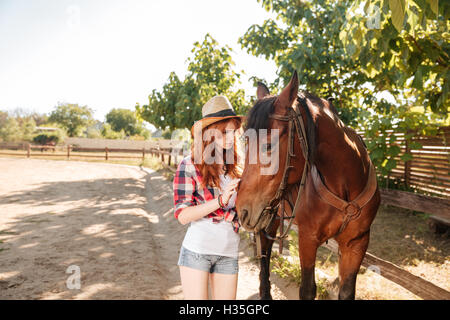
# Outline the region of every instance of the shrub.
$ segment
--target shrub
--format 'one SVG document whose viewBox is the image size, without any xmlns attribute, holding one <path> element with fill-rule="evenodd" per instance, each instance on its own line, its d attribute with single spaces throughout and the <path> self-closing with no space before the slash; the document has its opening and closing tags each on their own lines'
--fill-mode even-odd
<svg viewBox="0 0 450 320">
<path fill-rule="evenodd" d="M 49 134 L 50 133 L 42 133 L 37 135 L 33 138 L 33 142 L 42 145 L 44 145 L 48 143 L 53 142 L 56 144 L 59 142 L 59 137 L 57 134 L 53 133 Z"/>
</svg>

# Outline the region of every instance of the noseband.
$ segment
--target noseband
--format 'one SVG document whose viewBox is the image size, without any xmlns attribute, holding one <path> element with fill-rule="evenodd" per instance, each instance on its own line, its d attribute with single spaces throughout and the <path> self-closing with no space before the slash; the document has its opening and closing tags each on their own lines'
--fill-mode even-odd
<svg viewBox="0 0 450 320">
<path fill-rule="evenodd" d="M 288 233 L 295 218 L 297 209 L 300 202 L 300 198 L 305 185 L 306 177 L 309 166 L 309 150 L 307 140 L 306 131 L 302 116 L 298 108 L 288 108 L 288 115 L 271 114 L 269 117 L 276 120 L 288 122 L 288 151 L 285 162 L 284 170 L 281 182 L 274 196 L 263 210 L 260 216 L 270 214 L 271 216 L 269 223 L 261 232 L 270 240 L 278 240 L 281 254 L 283 239 L 287 237 Z M 289 171 L 295 167 L 291 165 L 291 160 L 297 156 L 294 152 L 294 147 L 295 133 L 300 142 L 303 155 L 305 162 L 301 179 L 298 185 L 298 190 L 297 197 L 293 205 L 292 192 L 287 192 Z M 275 219 L 280 219 L 280 235 L 273 237 L 268 234 Z M 263 257 L 260 240 L 260 236 L 256 236 L 256 241 L 257 257 Z M 289 205 L 292 213 L 292 216 L 285 216 L 285 211 L 284 204 L 286 200 Z M 306 98 L 298 96 L 297 100 L 301 106 L 306 107 Z M 284 220 L 289 219 L 288 227 L 284 231 Z M 281 216 L 276 215 L 280 208 Z"/>
</svg>

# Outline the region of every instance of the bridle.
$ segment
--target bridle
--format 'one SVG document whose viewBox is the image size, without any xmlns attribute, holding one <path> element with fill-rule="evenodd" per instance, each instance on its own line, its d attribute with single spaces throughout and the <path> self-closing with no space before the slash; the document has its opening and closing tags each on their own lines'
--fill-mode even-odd
<svg viewBox="0 0 450 320">
<path fill-rule="evenodd" d="M 300 202 L 300 198 L 304 187 L 308 170 L 310 166 L 308 161 L 309 157 L 309 150 L 305 126 L 302 116 L 298 108 L 288 108 L 288 115 L 271 114 L 269 117 L 276 120 L 288 122 L 288 152 L 286 157 L 283 175 L 279 186 L 274 196 L 266 207 L 262 211 L 256 224 L 257 224 L 262 216 L 267 214 L 271 215 L 268 225 L 261 231 L 268 239 L 280 241 L 280 254 L 282 250 L 282 241 L 286 238 L 294 220 Z M 293 205 L 292 192 L 287 192 L 288 186 L 288 182 L 289 170 L 296 168 L 291 165 L 291 159 L 297 157 L 294 152 L 295 133 L 300 141 L 301 148 L 305 162 L 301 179 L 298 184 L 298 190 L 297 197 Z M 275 219 L 280 219 L 280 235 L 273 237 L 268 234 Z M 267 256 L 262 253 L 260 236 L 256 236 L 256 249 L 258 258 Z M 307 108 L 306 102 L 306 98 L 299 95 L 297 100 L 302 107 Z M 285 201 L 289 204 L 292 214 L 289 216 L 285 216 Z M 284 220 L 289 219 L 288 227 L 284 231 Z M 281 212 L 281 217 L 276 213 L 279 211 Z"/>
</svg>

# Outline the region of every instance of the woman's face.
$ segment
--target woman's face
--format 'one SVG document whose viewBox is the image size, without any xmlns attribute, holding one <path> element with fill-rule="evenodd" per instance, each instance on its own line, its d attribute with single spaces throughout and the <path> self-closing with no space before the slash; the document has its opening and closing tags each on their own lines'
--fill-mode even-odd
<svg viewBox="0 0 450 320">
<path fill-rule="evenodd" d="M 226 126 L 223 130 L 221 135 L 215 136 L 215 142 L 218 147 L 224 149 L 228 149 L 233 148 L 234 144 L 235 134 L 235 130 L 237 130 L 238 129 L 233 121 L 229 121 Z"/>
</svg>

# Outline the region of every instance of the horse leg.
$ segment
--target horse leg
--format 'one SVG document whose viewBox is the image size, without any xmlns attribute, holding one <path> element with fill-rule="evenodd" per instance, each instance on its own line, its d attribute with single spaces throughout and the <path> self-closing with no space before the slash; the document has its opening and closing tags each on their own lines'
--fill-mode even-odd
<svg viewBox="0 0 450 320">
<path fill-rule="evenodd" d="M 259 277 L 260 281 L 260 286 L 259 291 L 261 300 L 273 300 L 270 292 L 271 288 L 270 277 L 270 262 L 271 252 L 273 245 L 274 241 L 267 238 L 262 232 L 258 232 L 255 236 L 260 237 L 261 245 L 261 253 L 262 257 L 260 259 L 260 273 Z M 279 224 L 279 220 L 275 220 L 268 234 L 273 237 L 276 235 L 277 228 Z"/>
<path fill-rule="evenodd" d="M 299 255 L 301 267 L 301 282 L 299 290 L 299 298 L 302 300 L 314 300 L 316 296 L 315 269 L 315 263 L 318 244 L 308 239 L 302 239 L 299 233 Z"/>
<path fill-rule="evenodd" d="M 355 294 L 356 280 L 359 269 L 366 252 L 369 242 L 370 229 L 349 241 L 345 242 L 339 242 L 340 257 L 339 258 L 339 277 L 340 281 L 339 288 L 339 300 L 355 300 Z"/>
</svg>

